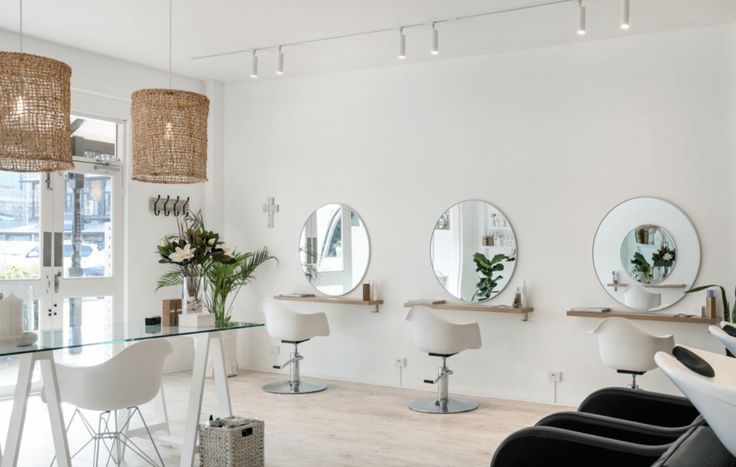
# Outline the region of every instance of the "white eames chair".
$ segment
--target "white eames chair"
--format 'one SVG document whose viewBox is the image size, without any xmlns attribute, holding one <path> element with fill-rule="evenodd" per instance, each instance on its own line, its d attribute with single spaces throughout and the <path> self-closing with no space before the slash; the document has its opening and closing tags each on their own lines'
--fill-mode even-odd
<svg viewBox="0 0 736 467">
<path fill-rule="evenodd" d="M 650 334 L 642 330 L 632 322 L 624 318 L 606 318 L 590 333 L 597 335 L 601 360 L 604 364 L 620 373 L 632 375 L 632 382 L 628 387 L 635 389 L 639 388 L 636 381 L 636 377 L 656 368 L 654 356 L 658 351 L 671 352 L 674 345 L 674 337 L 670 335 L 658 336 Z"/>
<path fill-rule="evenodd" d="M 324 383 L 308 382 L 302 381 L 300 377 L 300 362 L 303 358 L 298 349 L 298 345 L 316 336 L 329 336 L 329 326 L 325 313 L 304 314 L 295 312 L 283 303 L 275 300 L 265 300 L 263 307 L 267 331 L 271 338 L 278 339 L 283 343 L 292 344 L 294 348 L 289 360 L 281 365 L 274 365 L 274 369 L 281 369 L 288 366 L 290 370 L 289 382 L 268 384 L 263 387 L 265 392 L 280 394 L 300 394 L 324 391 L 327 387 Z"/>
<path fill-rule="evenodd" d="M 709 326 L 708 330 L 711 335 L 720 341 L 723 346 L 733 355 L 736 355 L 736 326 L 729 322 L 721 321 L 720 327 L 714 326 Z"/>
<path fill-rule="evenodd" d="M 479 405 L 474 401 L 454 398 L 450 399 L 448 395 L 449 377 L 453 372 L 446 366 L 446 358 L 468 349 L 477 349 L 481 347 L 481 338 L 478 323 L 464 324 L 458 324 L 447 321 L 442 318 L 433 310 L 426 307 L 413 307 L 405 319 L 411 322 L 412 332 L 415 344 L 421 351 L 426 352 L 431 356 L 442 357 L 442 365 L 438 371 L 438 376 L 432 380 L 423 380 L 429 384 L 437 384 L 437 398 L 415 400 L 408 405 L 410 409 L 418 412 L 440 414 L 466 412 L 476 409 Z"/>
<path fill-rule="evenodd" d="M 173 351 L 171 344 L 165 339 L 151 339 L 132 344 L 107 361 L 95 366 L 72 366 L 56 363 L 56 367 L 61 401 L 77 406 L 67 426 L 67 430 L 78 415 L 92 438 L 76 452 L 75 456 L 91 443 L 94 443 L 94 465 L 97 466 L 103 448 L 108 452 L 107 466 L 111 461 L 118 465 L 122 462 L 127 447 L 147 463 L 153 466 L 164 465 L 163 461 L 144 419 L 139 407 L 151 401 L 160 391 L 164 361 Z M 135 444 L 126 434 L 134 415 L 138 415 L 149 437 L 158 458 L 159 464 Z M 96 430 L 79 409 L 100 412 Z M 126 411 L 124 420 L 118 420 L 118 411 Z"/>
<path fill-rule="evenodd" d="M 678 346 L 674 352 L 674 356 L 663 352 L 657 353 L 655 357 L 656 362 L 659 367 L 685 395 L 698 410 L 721 442 L 732 455 L 736 456 L 736 431 L 733 424 L 736 419 L 736 359 L 729 357 L 685 346 Z"/>
</svg>

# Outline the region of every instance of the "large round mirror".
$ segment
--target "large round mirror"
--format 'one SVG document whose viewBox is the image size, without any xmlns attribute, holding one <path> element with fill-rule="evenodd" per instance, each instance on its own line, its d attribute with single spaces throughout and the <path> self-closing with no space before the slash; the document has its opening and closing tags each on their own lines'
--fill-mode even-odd
<svg viewBox="0 0 736 467">
<path fill-rule="evenodd" d="M 698 274 L 700 263 L 700 245 L 698 235 L 691 221 L 679 208 L 664 200 L 648 197 L 640 197 L 623 202 L 610 211 L 602 221 L 596 233 L 593 248 L 594 267 L 600 283 L 611 296 L 626 307 L 639 311 L 657 311 L 671 306 L 684 297 L 684 293 L 692 286 Z"/>
<path fill-rule="evenodd" d="M 326 295 L 337 296 L 344 295 L 355 289 L 365 276 L 368 267 L 370 255 L 370 244 L 367 230 L 360 216 L 347 205 L 332 203 L 316 209 L 309 217 L 305 223 L 300 236 L 299 249 L 300 260 L 303 272 L 308 281 L 318 290 Z"/>
<path fill-rule="evenodd" d="M 483 302 L 491 299 L 501 292 L 508 284 L 513 274 L 517 252 L 516 240 L 512 226 L 506 217 L 498 208 L 487 202 L 479 200 L 467 200 L 454 205 L 441 214 L 434 227 L 431 240 L 430 255 L 435 276 L 444 289 L 452 296 L 465 302 Z"/>
</svg>

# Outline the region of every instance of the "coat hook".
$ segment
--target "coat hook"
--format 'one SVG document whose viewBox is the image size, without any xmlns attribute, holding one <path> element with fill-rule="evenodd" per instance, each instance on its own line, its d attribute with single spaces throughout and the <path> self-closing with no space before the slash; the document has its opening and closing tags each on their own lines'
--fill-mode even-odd
<svg viewBox="0 0 736 467">
<path fill-rule="evenodd" d="M 177 217 L 181 214 L 178 210 L 179 200 L 180 202 L 180 196 L 177 196 L 176 200 L 174 204 L 174 210 L 173 212 L 175 217 Z"/>
<path fill-rule="evenodd" d="M 170 197 L 168 194 L 165 202 L 164 205 L 164 214 L 165 216 L 169 216 L 171 213 L 171 211 L 169 211 L 168 207 L 170 199 Z"/>
<path fill-rule="evenodd" d="M 153 205 L 153 211 L 155 216 L 159 216 L 161 212 L 159 208 L 158 209 L 158 204 L 161 198 L 161 195 L 159 194 L 156 200 Z"/>
<path fill-rule="evenodd" d="M 182 209 L 182 212 L 187 219 L 190 215 L 189 208 L 190 197 L 187 197 Z"/>
</svg>

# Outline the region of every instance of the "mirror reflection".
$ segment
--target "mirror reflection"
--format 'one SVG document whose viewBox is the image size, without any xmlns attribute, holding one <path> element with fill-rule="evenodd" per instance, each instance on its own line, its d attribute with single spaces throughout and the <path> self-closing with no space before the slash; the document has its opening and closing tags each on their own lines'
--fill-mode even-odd
<svg viewBox="0 0 736 467">
<path fill-rule="evenodd" d="M 663 227 L 655 225 L 640 225 L 629 232 L 622 241 L 620 250 L 622 269 L 626 271 L 631 279 L 642 284 L 659 284 L 668 278 L 674 267 L 676 260 L 676 250 L 673 236 Z"/>
<path fill-rule="evenodd" d="M 506 287 L 513 273 L 517 249 L 513 228 L 503 213 L 490 203 L 478 200 L 469 200 L 456 204 L 443 213 L 435 224 L 431 241 L 431 261 L 436 278 L 446 291 L 456 298 L 466 302 L 482 302 L 492 299 Z"/>
<path fill-rule="evenodd" d="M 367 230 L 361 218 L 353 209 L 346 205 L 334 203 L 321 206 L 309 216 L 301 232 L 299 251 L 303 273 L 312 286 L 326 295 L 337 296 L 349 293 L 361 282 L 367 270 L 370 256 L 370 245 Z"/>
</svg>

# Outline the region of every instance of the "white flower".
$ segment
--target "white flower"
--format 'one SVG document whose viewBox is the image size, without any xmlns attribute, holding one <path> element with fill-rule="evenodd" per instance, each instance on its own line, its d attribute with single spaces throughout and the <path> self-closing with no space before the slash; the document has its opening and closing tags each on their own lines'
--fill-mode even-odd
<svg viewBox="0 0 736 467">
<path fill-rule="evenodd" d="M 186 244 L 183 249 L 177 246 L 174 252 L 169 255 L 170 260 L 176 263 L 182 263 L 194 257 L 194 250 L 192 250 L 189 244 Z"/>
<path fill-rule="evenodd" d="M 669 261 L 673 259 L 673 257 L 671 253 L 666 253 L 663 255 L 663 259 L 667 261 Z"/>
<path fill-rule="evenodd" d="M 212 238 L 208 240 L 207 244 L 211 247 L 215 246 L 216 242 L 216 238 Z"/>
<path fill-rule="evenodd" d="M 231 256 L 233 255 L 234 249 L 230 247 L 230 246 L 226 244 L 223 244 L 219 247 L 223 250 L 223 254 L 226 256 Z"/>
<path fill-rule="evenodd" d="M 169 244 L 168 240 L 165 238 L 163 238 L 158 245 L 159 247 L 164 248 L 168 246 Z"/>
</svg>

